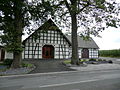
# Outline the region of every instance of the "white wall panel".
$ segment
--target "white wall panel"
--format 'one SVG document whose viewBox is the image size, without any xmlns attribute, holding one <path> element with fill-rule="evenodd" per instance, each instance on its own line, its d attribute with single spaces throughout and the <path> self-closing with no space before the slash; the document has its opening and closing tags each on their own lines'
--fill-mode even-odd
<svg viewBox="0 0 120 90">
<path fill-rule="evenodd" d="M 13 59 L 13 53 L 12 53 L 5 51 L 5 59 Z"/>
<path fill-rule="evenodd" d="M 37 55 L 36 56 L 35 54 L 34 59 L 37 59 Z"/>
<path fill-rule="evenodd" d="M 24 50 L 22 53 L 22 59 L 24 59 Z"/>
<path fill-rule="evenodd" d="M 42 55 L 39 55 L 39 58 L 42 58 Z"/>
<path fill-rule="evenodd" d="M 64 58 L 63 57 L 63 55 L 60 55 L 60 59 Z"/>
<path fill-rule="evenodd" d="M 28 55 L 25 55 L 25 58 L 28 58 Z"/>
<path fill-rule="evenodd" d="M 59 59 L 59 56 L 57 55 L 55 55 L 55 59 Z"/>
<path fill-rule="evenodd" d="M 28 50 L 28 47 L 26 45 L 25 50 Z"/>
<path fill-rule="evenodd" d="M 32 55 L 29 55 L 29 58 L 32 58 Z"/>
<path fill-rule="evenodd" d="M 28 51 L 25 51 L 25 54 L 28 54 Z"/>
<path fill-rule="evenodd" d="M 28 48 L 30 49 L 28 50 L 32 50 L 32 46 Z"/>
<path fill-rule="evenodd" d="M 32 54 L 32 51 L 29 51 L 29 54 Z"/>
<path fill-rule="evenodd" d="M 37 38 L 36 43 L 39 43 L 39 39 L 38 40 Z"/>
</svg>

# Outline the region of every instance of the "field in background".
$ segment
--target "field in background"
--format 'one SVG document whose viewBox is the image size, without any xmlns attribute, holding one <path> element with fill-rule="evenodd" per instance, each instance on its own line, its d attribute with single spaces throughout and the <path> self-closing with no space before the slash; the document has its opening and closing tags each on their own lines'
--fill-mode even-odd
<svg viewBox="0 0 120 90">
<path fill-rule="evenodd" d="M 116 49 L 114 50 L 101 50 L 99 51 L 99 55 L 102 57 L 120 57 L 120 49 Z"/>
</svg>

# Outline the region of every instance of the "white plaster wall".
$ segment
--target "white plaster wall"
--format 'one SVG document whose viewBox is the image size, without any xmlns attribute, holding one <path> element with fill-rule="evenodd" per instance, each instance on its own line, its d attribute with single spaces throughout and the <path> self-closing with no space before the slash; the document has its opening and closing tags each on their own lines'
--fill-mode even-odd
<svg viewBox="0 0 120 90">
<path fill-rule="evenodd" d="M 59 49 L 59 47 L 58 49 L 59 45 L 55 45 L 54 48 L 54 57 L 55 59 L 59 59 L 59 55 L 58 57 L 59 51 L 58 53 Z"/>
<path fill-rule="evenodd" d="M 13 53 L 12 53 L 5 51 L 5 59 L 13 59 Z"/>
<path fill-rule="evenodd" d="M 24 59 L 24 51 L 23 49 L 22 55 L 22 59 Z"/>
<path fill-rule="evenodd" d="M 89 58 L 92 58 L 92 53 L 91 55 L 92 49 L 89 49 Z"/>
<path fill-rule="evenodd" d="M 82 49 L 79 48 L 78 52 L 79 56 L 80 59 L 81 57 L 82 51 L 81 53 Z"/>
</svg>

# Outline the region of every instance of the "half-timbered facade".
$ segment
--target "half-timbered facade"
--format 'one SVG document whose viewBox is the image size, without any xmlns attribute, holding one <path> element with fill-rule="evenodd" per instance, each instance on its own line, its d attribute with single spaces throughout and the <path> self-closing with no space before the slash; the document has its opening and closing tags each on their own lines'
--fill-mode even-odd
<svg viewBox="0 0 120 90">
<path fill-rule="evenodd" d="M 89 40 L 84 40 L 83 37 L 79 36 L 77 37 L 78 41 L 78 50 L 79 58 L 98 58 L 99 57 L 98 52 L 99 54 L 98 50 L 99 52 L 99 47 L 98 46 L 92 38 L 89 38 Z M 67 34 L 67 37 L 71 43 L 71 36 L 70 35 L 68 36 Z M 70 53 L 71 55 L 71 50 Z"/>
<path fill-rule="evenodd" d="M 52 20 L 49 20 L 39 28 L 31 35 L 26 39 L 23 41 L 24 49 L 22 56 L 23 59 L 67 59 L 71 58 L 71 36 L 65 36 L 58 27 L 54 24 Z M 98 58 L 98 50 L 99 48 L 92 38 L 89 39 L 91 40 L 87 40 L 87 41 L 82 38 L 83 37 L 78 36 L 78 48 L 79 58 Z"/>
<path fill-rule="evenodd" d="M 69 52 L 69 48 L 71 44 L 69 40 L 66 37 L 53 22 L 52 20 L 49 20 L 37 30 L 25 40 L 23 41 L 24 47 L 23 56 L 22 54 L 23 59 L 66 59 L 70 57 L 69 54 L 70 56 Z"/>
</svg>

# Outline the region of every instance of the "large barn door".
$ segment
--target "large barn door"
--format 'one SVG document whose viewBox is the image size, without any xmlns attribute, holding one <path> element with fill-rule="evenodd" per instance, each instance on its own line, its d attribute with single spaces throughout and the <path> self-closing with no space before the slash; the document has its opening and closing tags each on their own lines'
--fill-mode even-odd
<svg viewBox="0 0 120 90">
<path fill-rule="evenodd" d="M 54 57 L 54 47 L 51 45 L 44 45 L 42 49 L 42 58 L 47 59 L 55 58 Z"/>
<path fill-rule="evenodd" d="M 83 48 L 82 51 L 82 58 L 89 58 L 89 50 L 87 48 Z"/>
</svg>

